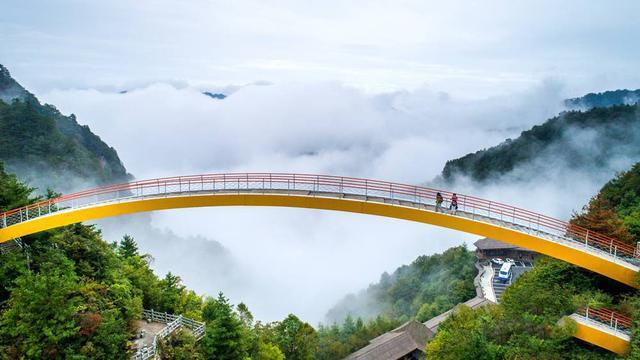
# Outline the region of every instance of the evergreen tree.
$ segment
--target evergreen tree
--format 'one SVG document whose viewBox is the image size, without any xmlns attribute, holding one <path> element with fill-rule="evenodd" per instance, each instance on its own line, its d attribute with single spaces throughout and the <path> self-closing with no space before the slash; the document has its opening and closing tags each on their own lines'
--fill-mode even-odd
<svg viewBox="0 0 640 360">
<path fill-rule="evenodd" d="M 307 323 L 302 322 L 299 318 L 291 314 L 281 322 L 276 325 L 274 329 L 274 342 L 280 349 L 283 353 L 286 359 L 297 360 L 312 360 L 317 350 L 318 342 L 317 332 Z"/>
<path fill-rule="evenodd" d="M 176 313 L 179 306 L 181 294 L 186 288 L 181 284 L 181 280 L 179 276 L 174 275 L 170 272 L 166 274 L 165 278 L 160 281 L 160 288 L 161 292 L 160 297 L 160 304 L 158 310 L 161 311 L 171 313 Z"/>
<path fill-rule="evenodd" d="M 15 208 L 21 207 L 33 202 L 37 198 L 31 198 L 31 195 L 34 189 L 29 187 L 18 181 L 15 175 L 9 174 L 5 171 L 3 162 L 0 160 L 0 212 L 11 210 Z"/>
<path fill-rule="evenodd" d="M 30 358 L 62 358 L 66 354 L 72 354 L 78 351 L 77 342 L 73 340 L 78 334 L 79 328 L 75 318 L 81 302 L 79 295 L 79 280 L 74 271 L 73 263 L 57 252 L 47 254 L 48 261 L 42 265 L 39 272 L 26 272 L 17 278 L 9 300 L 7 309 L 2 315 L 0 322 L 0 341 L 5 347 L 5 352 L 12 357 L 19 358 L 23 356 Z"/>
<path fill-rule="evenodd" d="M 200 346 L 205 359 L 226 360 L 235 360 L 242 359 L 248 355 L 243 345 L 243 337 L 242 324 L 228 300 L 221 292 L 216 299 L 211 298 L 207 299 L 204 305 L 202 314 L 207 326 L 205 335 L 200 342 Z"/>
<path fill-rule="evenodd" d="M 160 359 L 165 360 L 199 360 L 203 359 L 202 355 L 200 354 L 196 340 L 188 331 L 182 329 L 172 334 L 167 338 L 160 341 L 159 345 Z"/>
<path fill-rule="evenodd" d="M 134 256 L 138 256 L 138 248 L 136 243 L 132 236 L 128 235 L 124 235 L 119 245 L 119 252 L 122 257 L 128 258 Z"/>
</svg>

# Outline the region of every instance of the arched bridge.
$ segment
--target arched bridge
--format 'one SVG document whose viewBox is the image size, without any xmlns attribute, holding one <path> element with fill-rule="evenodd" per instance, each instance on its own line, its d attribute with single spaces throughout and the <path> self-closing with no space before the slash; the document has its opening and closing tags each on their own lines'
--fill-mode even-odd
<svg viewBox="0 0 640 360">
<path fill-rule="evenodd" d="M 632 246 L 554 218 L 519 208 L 471 196 L 458 194 L 458 210 L 448 210 L 452 193 L 419 186 L 356 178 L 318 175 L 279 173 L 233 173 L 186 176 L 146 180 L 98 188 L 63 196 L 6 212 L 0 215 L 0 243 L 37 232 L 83 221 L 139 212 L 167 209 L 212 206 L 271 206 L 305 208 L 342 211 L 375 215 L 414 221 L 453 229 L 494 239 L 526 248 L 572 263 L 628 285 L 637 287 L 634 278 L 639 269 L 638 250 Z M 436 195 L 439 191 L 445 200 L 441 207 L 436 208 Z"/>
</svg>

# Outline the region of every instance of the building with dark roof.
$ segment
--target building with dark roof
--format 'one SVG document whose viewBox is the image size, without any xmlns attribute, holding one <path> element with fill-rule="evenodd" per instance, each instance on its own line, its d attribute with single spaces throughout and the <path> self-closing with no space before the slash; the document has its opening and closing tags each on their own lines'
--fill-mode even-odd
<svg viewBox="0 0 640 360">
<path fill-rule="evenodd" d="M 348 356 L 345 360 L 415 360 L 424 358 L 424 350 L 426 342 L 434 336 L 434 333 L 428 329 L 425 325 L 415 320 L 412 320 L 391 331 L 372 339 L 368 345 Z"/>
<path fill-rule="evenodd" d="M 509 258 L 522 261 L 532 261 L 538 253 L 518 246 L 505 243 L 488 238 L 484 238 L 476 241 L 474 244 L 476 247 L 476 256 L 480 261 L 489 260 L 492 258 Z"/>
</svg>

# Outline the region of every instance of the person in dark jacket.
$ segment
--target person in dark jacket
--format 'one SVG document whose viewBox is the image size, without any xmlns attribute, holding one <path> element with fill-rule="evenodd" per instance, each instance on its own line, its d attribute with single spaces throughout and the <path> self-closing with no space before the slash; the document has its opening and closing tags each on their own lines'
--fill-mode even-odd
<svg viewBox="0 0 640 360">
<path fill-rule="evenodd" d="M 436 205 L 435 210 L 436 212 L 440 212 L 441 208 L 442 208 L 443 198 L 440 192 L 439 191 L 436 195 Z"/>
</svg>

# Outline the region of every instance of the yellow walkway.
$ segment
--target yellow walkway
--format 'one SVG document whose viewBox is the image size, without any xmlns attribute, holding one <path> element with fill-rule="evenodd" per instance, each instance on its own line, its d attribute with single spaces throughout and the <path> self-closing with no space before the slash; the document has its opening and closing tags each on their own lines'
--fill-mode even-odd
<svg viewBox="0 0 640 360">
<path fill-rule="evenodd" d="M 540 214 L 498 203 L 465 195 L 457 195 L 458 210 L 444 210 L 451 202 L 452 193 L 421 187 L 362 179 L 314 175 L 268 174 L 217 174 L 148 180 L 102 188 L 64 196 L 0 215 L 0 242 L 73 223 L 140 212 L 169 209 L 216 206 L 274 206 L 341 211 L 381 216 L 425 223 L 487 237 L 522 247 L 566 261 L 631 286 L 636 286 L 634 278 L 638 268 L 633 247 Z M 437 210 L 435 200 L 438 192 L 445 200 Z"/>
</svg>

